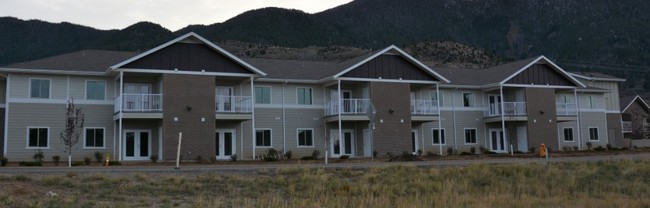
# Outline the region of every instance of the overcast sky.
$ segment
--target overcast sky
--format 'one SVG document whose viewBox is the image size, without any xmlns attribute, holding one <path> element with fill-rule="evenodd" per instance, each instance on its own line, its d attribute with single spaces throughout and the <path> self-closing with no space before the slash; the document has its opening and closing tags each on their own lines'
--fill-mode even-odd
<svg viewBox="0 0 650 208">
<path fill-rule="evenodd" d="M 223 22 L 243 12 L 257 8 L 272 7 L 290 8 L 304 11 L 308 13 L 314 13 L 326 10 L 351 1 L 352 0 L 0 0 L 0 16 L 11 16 L 26 20 L 37 19 L 56 23 L 65 21 L 101 29 L 122 29 L 140 21 L 148 21 L 157 23 L 168 29 L 175 31 L 191 24 L 209 24 Z"/>
</svg>

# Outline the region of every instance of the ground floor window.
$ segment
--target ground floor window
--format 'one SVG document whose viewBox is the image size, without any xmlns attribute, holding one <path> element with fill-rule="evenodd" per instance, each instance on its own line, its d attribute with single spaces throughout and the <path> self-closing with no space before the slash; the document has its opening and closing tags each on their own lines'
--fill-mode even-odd
<svg viewBox="0 0 650 208">
<path fill-rule="evenodd" d="M 84 147 L 91 148 L 103 148 L 104 146 L 104 128 L 99 128 L 91 127 L 89 128 L 85 128 L 85 140 Z"/>
<path fill-rule="evenodd" d="M 445 144 L 445 133 L 444 129 L 434 129 L 433 128 L 432 133 L 433 144 Z"/>
<path fill-rule="evenodd" d="M 256 132 L 256 146 L 259 147 L 270 147 L 271 145 L 271 129 L 257 129 Z"/>
<path fill-rule="evenodd" d="M 468 144 L 475 144 L 477 143 L 476 132 L 478 130 L 474 129 L 465 129 L 465 143 Z"/>
<path fill-rule="evenodd" d="M 564 128 L 563 131 L 564 141 L 570 142 L 574 141 L 573 134 L 573 129 L 571 128 Z"/>
<path fill-rule="evenodd" d="M 592 127 L 593 128 L 589 128 L 589 140 L 593 141 L 597 141 L 599 140 L 598 133 L 598 128 Z"/>
<path fill-rule="evenodd" d="M 313 130 L 311 129 L 299 129 L 297 130 L 298 142 L 298 146 L 301 147 L 313 147 Z"/>
<path fill-rule="evenodd" d="M 37 148 L 48 148 L 49 129 L 48 127 L 28 127 L 28 147 Z"/>
</svg>

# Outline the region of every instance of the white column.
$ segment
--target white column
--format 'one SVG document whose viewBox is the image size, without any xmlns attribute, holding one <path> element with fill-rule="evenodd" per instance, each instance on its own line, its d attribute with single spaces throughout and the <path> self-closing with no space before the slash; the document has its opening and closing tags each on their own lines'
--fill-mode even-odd
<svg viewBox="0 0 650 208">
<path fill-rule="evenodd" d="M 122 150 L 123 130 L 123 111 L 122 113 L 123 105 L 122 107 L 123 101 L 123 96 L 122 94 L 124 81 L 123 83 L 124 76 L 124 72 L 120 72 L 120 75 L 119 92 L 117 93 L 120 98 L 120 102 L 118 104 L 119 110 L 118 117 L 119 121 L 118 128 L 118 139 L 119 137 L 118 143 L 119 147 L 118 148 L 118 161 L 122 161 Z"/>
<path fill-rule="evenodd" d="M 578 97 L 577 90 L 578 89 L 574 88 L 574 97 L 576 105 L 577 126 L 578 138 L 578 146 L 579 150 L 580 150 L 584 149 L 582 147 L 583 143 L 582 138 L 581 119 L 580 114 L 581 116 L 580 109 L 579 99 Z"/>
<path fill-rule="evenodd" d="M 252 133 L 252 158 L 255 159 L 256 149 L 255 150 L 256 140 L 255 121 L 255 109 L 254 104 L 253 102 L 253 106 L 251 109 L 252 117 L 251 121 Z M 252 77 L 250 77 L 251 96 L 254 97 L 254 78 Z"/>
<path fill-rule="evenodd" d="M 505 124 L 505 110 L 504 105 L 505 99 L 503 95 L 503 86 L 500 86 L 500 107 L 502 128 L 504 144 L 504 149 L 507 149 L 508 144 L 505 143 L 505 141 L 509 141 L 508 140 Z M 498 137 L 500 135 L 497 135 L 497 139 Z"/>
<path fill-rule="evenodd" d="M 440 113 L 440 99 L 439 86 L 440 85 L 436 84 L 436 92 L 438 109 L 437 109 L 439 121 L 438 119 L 438 126 L 439 150 L 439 155 L 442 155 L 442 129 L 441 127 L 442 117 Z M 456 132 L 453 133 L 456 134 Z"/>
<path fill-rule="evenodd" d="M 341 86 L 341 80 L 338 80 L 337 85 L 338 93 L 337 91 L 338 101 L 338 128 L 339 142 L 343 141 L 342 140 L 343 135 L 342 130 L 342 122 L 341 117 L 342 119 L 341 113 L 342 109 L 342 105 Z"/>
</svg>

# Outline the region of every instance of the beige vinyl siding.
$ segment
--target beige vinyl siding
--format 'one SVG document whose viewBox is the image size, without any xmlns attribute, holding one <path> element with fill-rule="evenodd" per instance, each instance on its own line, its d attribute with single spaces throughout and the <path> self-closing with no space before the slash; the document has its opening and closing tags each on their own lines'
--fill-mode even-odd
<svg viewBox="0 0 650 208">
<path fill-rule="evenodd" d="M 286 116 L 286 144 L 287 150 L 291 150 L 295 158 L 311 155 L 314 149 L 322 149 L 324 145 L 322 124 L 322 110 L 316 109 L 287 109 L 285 114 Z M 297 129 L 307 128 L 313 130 L 313 147 L 298 147 Z"/>
<path fill-rule="evenodd" d="M 443 154 L 446 154 L 447 148 L 456 146 L 459 152 L 467 151 L 468 153 L 471 147 L 475 147 L 478 152 L 478 146 L 485 146 L 485 127 L 482 119 L 483 117 L 483 112 L 475 111 L 457 111 L 455 116 L 456 124 L 456 131 L 454 131 L 454 122 L 453 113 L 450 111 L 442 111 L 441 114 L 442 121 L 441 125 L 445 132 L 445 144 L 443 144 Z M 439 149 L 438 145 L 433 145 L 432 140 L 433 136 L 432 129 L 438 129 L 438 122 L 428 122 L 421 125 L 422 130 L 418 129 L 418 136 L 424 139 L 424 153 L 430 152 L 438 154 L 439 153 Z M 477 144 L 465 144 L 465 135 L 464 128 L 476 128 L 476 136 Z M 422 142 L 420 141 L 418 146 L 422 147 Z"/>
<path fill-rule="evenodd" d="M 475 102 L 476 106 L 472 108 L 483 108 L 486 104 L 486 96 L 481 90 L 465 89 L 441 89 L 441 92 L 443 92 L 442 98 L 444 103 L 443 107 L 448 107 L 465 108 L 463 105 L 463 93 L 469 92 L 474 93 L 475 97 Z"/>
<path fill-rule="evenodd" d="M 45 160 L 49 161 L 53 155 L 57 155 L 62 156 L 67 154 L 63 152 L 65 149 L 60 139 L 60 133 L 65 129 L 65 104 L 41 104 L 19 103 L 11 103 L 9 110 L 9 117 L 10 121 L 8 125 L 7 140 L 8 154 L 13 161 L 30 161 L 37 150 L 33 149 L 27 149 L 27 126 L 49 127 L 48 149 L 42 149 L 45 155 Z M 92 127 L 101 127 L 105 128 L 105 149 L 97 150 L 98 149 L 87 150 L 83 149 L 83 135 L 73 151 L 73 159 L 80 160 L 84 157 L 93 157 L 94 151 L 107 152 L 113 152 L 113 132 L 112 113 L 113 107 L 106 105 L 76 105 L 81 108 L 85 114 L 85 126 Z"/>
<path fill-rule="evenodd" d="M 605 107 L 604 101 L 604 97 L 602 93 L 579 93 L 578 97 L 579 99 L 580 109 L 583 110 L 603 110 Z M 592 108 L 591 103 L 593 103 L 593 107 Z M 591 100 L 590 102 L 590 98 L 591 96 Z"/>
<path fill-rule="evenodd" d="M 604 97 L 603 97 L 606 110 L 611 111 L 620 111 L 620 107 L 619 96 L 618 86 L 619 82 L 605 81 L 598 81 L 591 83 L 591 86 L 600 88 L 609 89 L 610 91 L 611 92 L 604 93 Z"/>
<path fill-rule="evenodd" d="M 16 98 L 21 99 L 30 98 L 29 92 L 30 88 L 30 79 L 50 79 L 50 100 L 66 100 L 70 97 L 80 101 L 85 99 L 86 80 L 104 80 L 106 83 L 105 100 L 113 100 L 114 94 L 115 83 L 111 78 L 96 76 L 69 76 L 53 75 L 31 74 L 11 74 L 9 80 L 10 93 L 9 98 Z"/>
<path fill-rule="evenodd" d="M 583 144 L 584 146 L 588 142 L 592 142 L 592 147 L 602 146 L 605 147 L 609 140 L 607 134 L 607 125 L 606 114 L 601 112 L 581 112 L 580 116 L 581 122 L 581 128 Z M 598 127 L 598 135 L 599 141 L 589 141 L 589 128 L 593 127 Z"/>
<path fill-rule="evenodd" d="M 69 92 L 70 92 L 69 96 L 75 98 L 75 100 L 86 100 L 86 81 L 105 81 L 105 95 L 104 100 L 112 101 L 115 95 L 114 94 L 115 83 L 112 78 L 103 77 L 83 76 L 70 76 L 70 88 Z"/>
</svg>

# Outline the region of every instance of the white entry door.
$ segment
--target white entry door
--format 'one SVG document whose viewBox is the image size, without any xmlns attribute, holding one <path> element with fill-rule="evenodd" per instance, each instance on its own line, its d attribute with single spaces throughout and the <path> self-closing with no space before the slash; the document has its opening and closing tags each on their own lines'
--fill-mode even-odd
<svg viewBox="0 0 650 208">
<path fill-rule="evenodd" d="M 412 149 L 412 153 L 417 153 L 418 148 L 419 150 L 418 137 L 417 130 L 413 129 L 415 130 L 412 130 L 411 135 Z"/>
<path fill-rule="evenodd" d="M 489 130 L 490 134 L 490 150 L 494 152 L 506 152 L 505 148 L 506 144 L 504 136 L 504 132 L 500 129 L 491 129 Z"/>
<path fill-rule="evenodd" d="M 528 152 L 528 145 L 527 130 L 525 126 L 520 126 L 522 127 L 517 127 L 517 146 L 519 151 L 524 152 Z"/>
<path fill-rule="evenodd" d="M 342 130 L 343 139 L 339 139 L 339 135 L 338 130 L 331 130 L 331 145 L 330 145 L 332 153 L 332 157 L 339 157 L 343 155 L 355 156 L 354 155 L 354 151 L 355 147 L 354 142 L 353 130 L 349 129 L 346 129 Z"/>
<path fill-rule="evenodd" d="M 216 107 L 216 111 L 219 112 L 232 112 L 235 110 L 233 104 L 234 95 L 234 91 L 233 87 L 226 87 L 218 86 L 220 87 L 216 87 L 216 102 L 217 100 Z"/>
<path fill-rule="evenodd" d="M 372 155 L 372 146 L 371 139 L 372 141 L 371 131 L 367 128 L 363 130 L 363 137 L 364 155 L 366 157 L 371 157 Z"/>
<path fill-rule="evenodd" d="M 232 155 L 236 154 L 236 141 L 235 130 L 233 129 L 218 129 L 215 134 L 216 146 L 216 159 L 222 160 L 226 159 L 230 159 Z"/>
<path fill-rule="evenodd" d="M 148 160 L 151 150 L 151 134 L 149 130 L 126 130 L 124 134 L 123 149 L 124 147 L 124 156 L 123 154 L 125 160 Z"/>
</svg>

